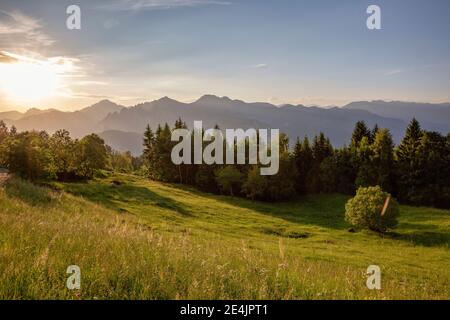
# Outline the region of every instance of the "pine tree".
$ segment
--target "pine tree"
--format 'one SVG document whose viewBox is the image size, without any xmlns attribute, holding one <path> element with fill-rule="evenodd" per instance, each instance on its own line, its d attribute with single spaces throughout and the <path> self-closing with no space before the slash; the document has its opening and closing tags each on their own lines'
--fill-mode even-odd
<svg viewBox="0 0 450 320">
<path fill-rule="evenodd" d="M 418 152 L 423 134 L 423 132 L 418 121 L 414 117 L 408 127 L 405 135 L 401 143 L 397 148 L 396 152 L 398 167 L 398 183 L 399 187 L 398 192 L 398 196 L 401 200 L 413 203 L 417 203 L 417 193 L 421 183 L 421 179 L 423 179 L 418 156 Z"/>
<path fill-rule="evenodd" d="M 166 122 L 163 129 L 158 128 L 156 139 L 156 156 L 157 160 L 156 162 L 158 167 L 154 169 L 156 169 L 158 179 L 162 181 L 169 182 L 174 182 L 178 181 L 179 177 L 177 168 L 173 163 L 171 159 L 171 152 L 174 144 L 171 140 L 171 130 L 168 124 Z"/>
<path fill-rule="evenodd" d="M 315 164 L 320 165 L 320 164 L 325 158 L 330 157 L 333 153 L 333 148 L 331 144 L 329 139 L 325 137 L 324 133 L 321 132 L 319 135 L 314 138 L 313 145 L 312 149 L 313 157 Z"/>
<path fill-rule="evenodd" d="M 157 161 L 155 149 L 156 139 L 155 135 L 152 130 L 150 126 L 148 124 L 144 133 L 144 143 L 143 141 L 144 148 L 143 155 L 144 161 L 148 169 L 148 173 L 149 177 L 154 178 L 154 175 Z"/>
<path fill-rule="evenodd" d="M 187 129 L 187 127 L 186 123 L 182 121 L 181 117 L 179 117 L 175 122 L 174 129 Z"/>
<path fill-rule="evenodd" d="M 364 121 L 358 121 L 355 126 L 352 136 L 351 141 L 351 145 L 349 145 L 353 148 L 358 148 L 359 144 L 364 137 L 368 138 L 370 143 L 371 135 L 371 134 Z"/>
<path fill-rule="evenodd" d="M 179 180 L 178 182 L 182 184 L 185 183 L 186 185 L 188 178 L 189 168 L 191 165 L 182 163 L 184 164 L 175 165 L 178 173 Z M 187 127 L 186 123 L 182 121 L 181 117 L 179 117 L 175 122 L 174 126 L 174 130 L 181 129 L 187 129 Z M 172 141 L 172 149 L 173 147 L 178 142 L 173 143 Z"/>
<path fill-rule="evenodd" d="M 376 186 L 376 171 L 373 164 L 373 150 L 369 141 L 368 137 L 364 136 L 360 142 L 357 148 L 356 154 L 357 160 L 357 176 L 355 182 L 356 188 L 363 187 Z"/>
<path fill-rule="evenodd" d="M 144 155 L 150 155 L 154 146 L 155 140 L 155 136 L 150 126 L 151 125 L 147 125 L 146 129 L 144 133 L 144 144 L 143 142 L 144 148 Z"/>
<path fill-rule="evenodd" d="M 378 124 L 375 124 L 375 125 L 371 131 L 370 134 L 370 143 L 372 144 L 375 140 L 375 138 L 379 130 Z"/>
<path fill-rule="evenodd" d="M 298 138 L 294 148 L 293 156 L 295 164 L 298 174 L 298 178 L 296 184 L 296 188 L 297 192 L 301 194 L 306 193 L 307 188 L 306 186 L 308 173 L 309 173 L 312 167 L 313 160 L 313 156 L 309 141 L 307 136 L 305 136 L 302 144 Z"/>
<path fill-rule="evenodd" d="M 267 177 L 268 185 L 266 195 L 267 200 L 272 201 L 289 200 L 296 194 L 296 184 L 298 177 L 298 175 L 294 157 L 289 152 L 289 137 L 285 134 L 280 134 L 279 170 L 277 174 Z"/>
<path fill-rule="evenodd" d="M 446 207 L 450 206 L 450 146 L 448 138 L 436 132 L 424 132 L 421 141 L 417 154 L 419 165 L 421 178 L 416 185 L 416 193 L 414 196 L 413 202 L 431 206 Z"/>
<path fill-rule="evenodd" d="M 322 132 L 318 135 L 320 136 L 315 136 L 313 140 L 312 153 L 313 158 L 312 165 L 307 177 L 307 186 L 308 192 L 316 193 L 324 191 L 324 187 L 321 181 L 321 166 L 323 161 L 329 157 L 333 156 L 333 148 L 329 140 L 325 136 Z"/>
<path fill-rule="evenodd" d="M 353 162 L 351 149 L 345 146 L 335 152 L 336 161 L 336 166 L 334 174 L 336 175 L 337 186 L 335 191 L 340 193 L 353 195 L 355 192 L 355 182 L 356 176 L 355 163 Z"/>
<path fill-rule="evenodd" d="M 394 145 L 391 134 L 388 129 L 380 129 L 376 133 L 372 147 L 373 153 L 373 164 L 375 172 L 375 183 L 380 186 L 383 190 L 391 193 L 394 189 L 394 150 L 393 152 Z"/>
<path fill-rule="evenodd" d="M 413 118 L 406 130 L 405 135 L 400 145 L 398 146 L 397 155 L 399 158 L 399 160 L 406 160 L 410 162 L 414 160 L 418 148 L 420 144 L 420 140 L 423 136 L 423 132 L 419 123 L 415 118 Z"/>
<path fill-rule="evenodd" d="M 296 190 L 295 185 L 297 177 L 297 171 L 294 163 L 290 157 L 286 154 L 281 154 L 279 161 L 279 170 L 277 174 L 271 176 L 267 176 L 268 184 L 266 196 L 265 200 L 270 201 L 282 201 L 292 199 L 296 194 Z"/>
</svg>

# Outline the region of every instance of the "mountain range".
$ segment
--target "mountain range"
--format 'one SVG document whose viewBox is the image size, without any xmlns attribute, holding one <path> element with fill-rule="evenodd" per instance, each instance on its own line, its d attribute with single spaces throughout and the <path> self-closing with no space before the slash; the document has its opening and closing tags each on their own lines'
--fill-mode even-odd
<svg viewBox="0 0 450 320">
<path fill-rule="evenodd" d="M 50 133 L 62 128 L 70 131 L 72 136 L 77 138 L 93 132 L 98 134 L 113 148 L 120 151 L 130 151 L 137 156 L 142 150 L 142 135 L 148 123 L 154 130 L 158 125 L 168 122 L 171 126 L 180 116 L 191 128 L 194 120 L 202 120 L 204 128 L 210 128 L 217 124 L 223 129 L 230 128 L 276 128 L 289 135 L 291 141 L 306 135 L 310 137 L 323 131 L 335 146 L 348 144 L 356 121 L 364 120 L 369 127 L 378 126 L 390 129 L 396 144 L 400 141 L 410 120 L 415 117 L 420 121 L 424 129 L 441 132 L 446 135 L 450 130 L 450 103 L 438 104 L 402 102 L 368 101 L 353 102 L 343 107 L 322 108 L 299 105 L 286 105 L 278 106 L 268 103 L 247 103 L 243 101 L 211 95 L 205 95 L 193 103 L 184 103 L 165 97 L 151 102 L 147 102 L 130 107 L 122 106 L 108 100 L 103 100 L 89 107 L 73 112 L 65 112 L 54 109 L 31 109 L 24 113 L 14 111 L 0 112 L 0 120 L 4 120 L 9 125 L 14 125 L 19 131 L 28 130 L 45 130 Z"/>
</svg>

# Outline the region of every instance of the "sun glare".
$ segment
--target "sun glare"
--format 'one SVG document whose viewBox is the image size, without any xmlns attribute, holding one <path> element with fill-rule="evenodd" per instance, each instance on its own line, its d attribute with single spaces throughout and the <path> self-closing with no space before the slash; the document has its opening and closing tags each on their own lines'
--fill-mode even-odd
<svg viewBox="0 0 450 320">
<path fill-rule="evenodd" d="M 16 55 L 10 54 L 11 60 L 6 63 L 0 63 L 0 90 L 11 100 L 18 102 L 31 102 L 57 95 L 62 86 L 62 76 L 71 66 L 71 62 L 67 61 L 63 58 L 54 58 L 43 60 L 38 60 Z"/>
</svg>

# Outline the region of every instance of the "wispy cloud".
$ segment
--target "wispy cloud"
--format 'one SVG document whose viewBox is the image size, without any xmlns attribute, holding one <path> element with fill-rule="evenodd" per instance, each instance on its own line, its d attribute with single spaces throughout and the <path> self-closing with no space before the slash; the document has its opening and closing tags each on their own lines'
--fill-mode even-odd
<svg viewBox="0 0 450 320">
<path fill-rule="evenodd" d="M 406 72 L 405 70 L 401 69 L 392 69 L 394 70 L 390 70 L 384 73 L 385 76 L 390 76 L 400 74 Z"/>
<path fill-rule="evenodd" d="M 0 64 L 6 64 L 18 62 L 19 60 L 13 57 L 5 52 L 0 51 Z"/>
<path fill-rule="evenodd" d="M 258 64 L 256 64 L 248 66 L 250 68 L 254 69 L 258 69 L 267 68 L 268 66 L 268 64 L 262 63 Z"/>
<path fill-rule="evenodd" d="M 77 93 L 69 92 L 71 93 L 67 96 L 74 98 L 86 98 L 103 99 L 113 99 L 116 98 L 108 95 L 101 95 L 85 93 Z"/>
<path fill-rule="evenodd" d="M 80 69 L 75 65 L 80 61 L 75 58 L 64 57 L 60 56 L 56 57 L 51 57 L 39 59 L 29 57 L 5 51 L 0 51 L 0 64 L 19 63 L 24 63 L 53 68 L 56 73 L 60 74 L 77 73 Z"/>
<path fill-rule="evenodd" d="M 43 25 L 41 21 L 25 14 L 19 11 L 7 12 L 0 9 L 0 17 L 2 18 L 0 22 L 0 47 L 7 50 L 16 49 L 26 49 L 53 45 L 55 41 L 43 31 Z"/>
<path fill-rule="evenodd" d="M 228 1 L 216 0 L 115 0 L 107 4 L 100 7 L 102 9 L 114 11 L 130 11 L 168 9 L 182 7 L 194 7 L 208 5 L 227 5 L 232 4 Z"/>
</svg>

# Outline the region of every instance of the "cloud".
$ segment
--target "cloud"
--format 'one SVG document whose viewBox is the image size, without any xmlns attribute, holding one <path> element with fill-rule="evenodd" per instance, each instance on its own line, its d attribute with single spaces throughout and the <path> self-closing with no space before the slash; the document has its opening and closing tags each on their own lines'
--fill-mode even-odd
<svg viewBox="0 0 450 320">
<path fill-rule="evenodd" d="M 6 64 L 13 63 L 24 63 L 48 67 L 52 68 L 55 72 L 62 75 L 65 74 L 79 74 L 80 68 L 76 64 L 80 61 L 75 58 L 66 57 L 62 56 L 50 57 L 42 57 L 38 58 L 21 55 L 4 51 L 0 51 L 0 63 Z"/>
<path fill-rule="evenodd" d="M 13 57 L 6 52 L 4 52 L 0 51 L 0 64 L 5 64 L 14 63 L 19 61 L 18 59 Z"/>
<path fill-rule="evenodd" d="M 384 73 L 385 76 L 390 76 L 400 74 L 406 72 L 405 70 L 399 69 L 393 69 L 395 70 L 391 70 Z"/>
<path fill-rule="evenodd" d="M 2 18 L 0 22 L 0 47 L 7 50 L 27 49 L 39 47 L 51 46 L 55 41 L 42 30 L 43 28 L 41 21 L 25 14 L 19 11 L 7 12 L 0 9 L 0 18 Z"/>
<path fill-rule="evenodd" d="M 206 5 L 227 5 L 232 4 L 228 1 L 216 0 L 114 0 L 108 4 L 100 7 L 102 9 L 114 11 L 129 11 L 150 10 L 154 10 L 169 9 L 181 7 L 194 7 Z"/>
<path fill-rule="evenodd" d="M 69 97 L 74 98 L 82 98 L 99 99 L 113 99 L 116 98 L 108 95 L 103 95 L 84 93 L 76 93 L 70 92 Z"/>
<path fill-rule="evenodd" d="M 268 64 L 262 63 L 259 64 L 251 65 L 250 64 L 249 68 L 257 69 L 266 68 L 268 67 Z"/>
</svg>

